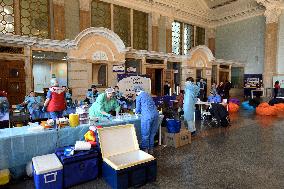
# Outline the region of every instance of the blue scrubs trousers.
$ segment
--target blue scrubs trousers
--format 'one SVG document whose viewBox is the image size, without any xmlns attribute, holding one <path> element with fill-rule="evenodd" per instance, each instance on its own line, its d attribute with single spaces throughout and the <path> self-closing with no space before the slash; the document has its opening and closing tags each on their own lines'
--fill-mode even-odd
<svg viewBox="0 0 284 189">
<path fill-rule="evenodd" d="M 159 116 L 156 116 L 156 117 L 149 119 L 142 119 L 141 122 L 141 148 L 142 150 L 149 149 L 147 150 L 155 148 L 154 147 L 154 138 L 158 130 L 159 124 L 158 125 L 159 120 Z"/>
<path fill-rule="evenodd" d="M 50 115 L 51 119 L 56 120 L 58 118 L 62 118 L 63 116 L 63 111 L 57 111 L 55 112 L 50 112 Z"/>
</svg>

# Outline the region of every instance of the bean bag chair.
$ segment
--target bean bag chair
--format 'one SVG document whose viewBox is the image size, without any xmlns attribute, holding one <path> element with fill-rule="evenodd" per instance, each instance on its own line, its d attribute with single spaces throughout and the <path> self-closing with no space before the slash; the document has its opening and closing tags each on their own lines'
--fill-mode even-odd
<svg viewBox="0 0 284 189">
<path fill-rule="evenodd" d="M 256 109 L 256 114 L 266 116 L 275 116 L 277 115 L 277 111 L 276 107 L 272 106 L 271 106 L 267 103 L 261 103 Z"/>
<path fill-rule="evenodd" d="M 230 97 L 229 102 L 239 105 L 240 105 L 240 100 L 236 98 L 231 98 Z"/>
<path fill-rule="evenodd" d="M 235 113 L 239 111 L 239 105 L 235 104 L 236 103 L 229 102 L 228 106 L 229 112 L 230 113 Z"/>
<path fill-rule="evenodd" d="M 255 110 L 255 107 L 250 105 L 249 101 L 246 101 L 241 104 L 241 105 L 243 109 L 248 110 Z"/>
<path fill-rule="evenodd" d="M 275 104 L 274 106 L 276 109 L 278 116 L 279 116 L 283 117 L 284 115 L 284 103 L 278 103 L 280 104 Z"/>
<path fill-rule="evenodd" d="M 254 98 L 249 100 L 249 105 L 254 107 L 255 108 L 261 103 L 259 98 Z"/>
<path fill-rule="evenodd" d="M 272 106 L 275 104 L 284 103 L 284 99 L 280 98 L 274 98 L 269 101 L 269 105 L 273 105 Z"/>
</svg>

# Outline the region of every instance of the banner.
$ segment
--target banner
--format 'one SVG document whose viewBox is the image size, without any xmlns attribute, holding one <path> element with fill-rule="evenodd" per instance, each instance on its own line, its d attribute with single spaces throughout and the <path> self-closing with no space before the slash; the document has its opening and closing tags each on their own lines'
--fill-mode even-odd
<svg viewBox="0 0 284 189">
<path fill-rule="evenodd" d="M 135 92 L 134 90 L 135 86 L 139 86 L 143 88 L 145 92 L 151 93 L 151 79 L 145 75 L 141 75 L 125 74 L 118 74 L 118 86 L 121 93 L 122 91 L 123 95 L 127 98 L 131 98 L 134 94 L 135 96 Z"/>
</svg>

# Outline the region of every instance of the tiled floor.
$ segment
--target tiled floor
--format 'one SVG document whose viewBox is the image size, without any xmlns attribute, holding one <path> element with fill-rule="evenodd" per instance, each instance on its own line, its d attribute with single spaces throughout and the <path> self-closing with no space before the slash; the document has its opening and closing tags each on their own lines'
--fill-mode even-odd
<svg viewBox="0 0 284 189">
<path fill-rule="evenodd" d="M 192 144 L 178 149 L 167 147 L 161 147 L 157 149 L 155 153 L 158 160 L 158 181 L 147 185 L 141 188 L 191 188 L 196 189 L 200 188 L 233 189 L 248 189 L 252 188 L 259 189 L 269 189 L 284 188 L 284 119 L 279 117 L 261 117 L 257 116 L 253 113 L 243 111 L 235 115 L 231 116 L 232 125 L 227 128 L 199 128 L 198 135 L 193 139 Z M 74 187 L 72 189 L 90 189 L 109 188 L 101 178 L 97 180 Z M 32 180 L 27 180 L 14 185 L 10 186 L 11 189 L 30 189 L 34 188 Z"/>
</svg>

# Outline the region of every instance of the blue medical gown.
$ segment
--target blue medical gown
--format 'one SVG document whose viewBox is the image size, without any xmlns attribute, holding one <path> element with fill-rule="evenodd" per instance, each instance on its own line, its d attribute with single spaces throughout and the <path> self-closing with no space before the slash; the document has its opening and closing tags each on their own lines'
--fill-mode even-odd
<svg viewBox="0 0 284 189">
<path fill-rule="evenodd" d="M 145 92 L 141 92 L 136 99 L 136 107 L 135 111 L 137 114 L 141 114 L 141 149 L 152 149 L 154 146 L 154 138 L 157 132 L 158 128 L 159 114 L 157 110 L 157 108 L 154 102 L 152 97 L 147 93 Z"/>
<path fill-rule="evenodd" d="M 7 98 L 5 97 L 0 97 L 0 120 L 7 114 L 9 113 L 9 103 Z"/>
<path fill-rule="evenodd" d="M 186 82 L 185 85 L 184 106 L 183 104 L 184 115 L 184 119 L 187 121 L 193 121 L 194 119 L 195 103 L 197 102 L 197 98 L 200 90 L 198 86 L 191 82 Z"/>
</svg>

